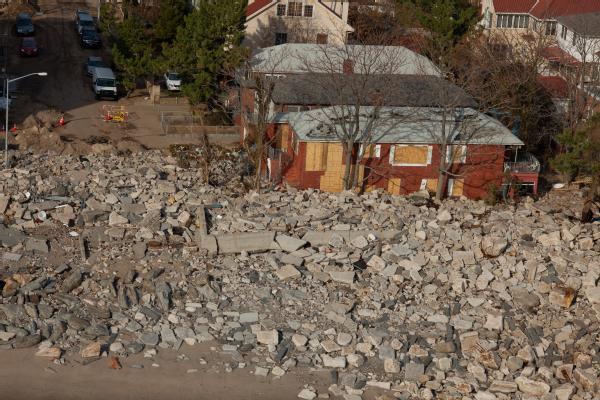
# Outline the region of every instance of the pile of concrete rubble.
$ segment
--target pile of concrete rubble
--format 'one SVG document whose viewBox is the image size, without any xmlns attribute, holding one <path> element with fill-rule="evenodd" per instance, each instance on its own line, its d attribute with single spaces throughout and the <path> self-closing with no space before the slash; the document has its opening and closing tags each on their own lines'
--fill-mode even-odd
<svg viewBox="0 0 600 400">
<path fill-rule="evenodd" d="M 108 355 L 121 357 L 142 352 L 150 358 L 162 349 L 205 342 L 218 342 L 218 350 L 232 356 L 231 368 L 250 367 L 257 376 L 280 376 L 295 368 L 322 367 L 334 370 L 328 395 L 308 386 L 298 396 L 304 399 L 333 396 L 357 400 L 371 386 L 383 392 L 382 398 L 457 399 L 590 399 L 599 397 L 600 230 L 598 223 L 581 225 L 563 204 L 552 204 L 550 196 L 538 202 L 528 199 L 515 206 L 491 206 L 463 199 L 449 200 L 439 205 L 422 196 L 398 197 L 376 192 L 362 196 L 290 190 L 243 194 L 237 181 L 219 189 L 201 185 L 196 170 L 178 168 L 176 160 L 152 151 L 129 156 L 48 157 L 28 155 L 15 168 L 0 171 L 0 306 L 0 350 L 37 346 L 37 355 L 58 360 L 75 356 L 86 363 Z"/>
</svg>

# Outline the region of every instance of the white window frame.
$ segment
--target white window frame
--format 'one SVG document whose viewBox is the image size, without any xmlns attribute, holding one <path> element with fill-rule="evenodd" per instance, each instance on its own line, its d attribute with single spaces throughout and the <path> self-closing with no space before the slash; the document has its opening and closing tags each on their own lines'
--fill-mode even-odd
<svg viewBox="0 0 600 400">
<path fill-rule="evenodd" d="M 566 40 L 568 32 L 567 26 L 563 25 L 561 27 L 561 38 L 564 40 Z"/>
<path fill-rule="evenodd" d="M 449 163 L 453 160 L 451 160 L 452 153 L 451 155 L 454 146 L 458 147 L 460 146 L 462 154 L 459 160 L 455 160 L 454 163 L 458 163 L 463 164 L 466 162 L 468 146 L 467 145 L 447 145 L 446 150 L 446 163 Z"/>
<path fill-rule="evenodd" d="M 420 189 L 418 190 L 422 191 L 427 189 L 428 178 L 424 178 L 421 180 Z"/>
<path fill-rule="evenodd" d="M 287 8 L 286 13 L 287 17 L 295 18 L 300 17 L 302 17 L 304 12 L 304 2 L 301 0 L 289 0 L 287 4 Z M 290 3 L 295 3 L 293 4 L 299 3 L 300 5 L 300 10 L 299 15 L 291 15 L 290 12 L 291 12 Z M 294 8 L 294 12 L 296 11 Z"/>
<path fill-rule="evenodd" d="M 376 144 L 374 148 L 375 149 L 374 154 L 374 156 L 369 158 L 380 158 L 381 156 L 381 146 L 380 144 Z M 365 148 L 364 144 L 360 144 L 359 151 L 360 158 L 361 157 L 363 157 Z"/>
<path fill-rule="evenodd" d="M 433 147 L 429 145 L 423 145 L 417 144 L 413 145 L 403 144 L 392 144 L 390 151 L 389 161 L 392 166 L 426 166 L 431 164 L 432 160 L 432 155 Z M 425 164 L 403 163 L 394 163 L 395 153 L 395 147 L 427 147 L 428 152 L 427 156 L 427 160 Z"/>
<path fill-rule="evenodd" d="M 449 178 L 448 181 L 448 187 L 447 192 L 449 197 L 451 197 L 453 196 L 452 192 L 453 192 L 454 179 L 453 178 Z"/>
</svg>

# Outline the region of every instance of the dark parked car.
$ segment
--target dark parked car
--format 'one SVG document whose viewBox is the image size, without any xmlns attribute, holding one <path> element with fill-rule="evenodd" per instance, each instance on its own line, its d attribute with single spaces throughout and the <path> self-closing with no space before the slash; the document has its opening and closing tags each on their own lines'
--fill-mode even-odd
<svg viewBox="0 0 600 400">
<path fill-rule="evenodd" d="M 100 48 L 102 44 L 101 38 L 99 34 L 94 27 L 90 29 L 83 29 L 80 39 L 82 47 L 91 48 Z"/>
<path fill-rule="evenodd" d="M 30 15 L 26 13 L 18 13 L 16 20 L 16 33 L 19 35 L 33 35 L 35 30 Z"/>
<path fill-rule="evenodd" d="M 20 55 L 23 56 L 37 56 L 39 51 L 37 44 L 37 43 L 34 37 L 26 37 L 22 39 L 20 49 Z"/>
</svg>

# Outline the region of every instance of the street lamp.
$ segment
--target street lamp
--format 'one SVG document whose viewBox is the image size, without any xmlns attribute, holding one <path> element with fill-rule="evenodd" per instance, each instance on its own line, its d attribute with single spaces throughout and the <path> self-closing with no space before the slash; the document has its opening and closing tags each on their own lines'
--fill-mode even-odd
<svg viewBox="0 0 600 400">
<path fill-rule="evenodd" d="M 6 79 L 5 94 L 6 103 L 5 104 L 5 167 L 8 168 L 8 133 L 9 127 L 8 129 L 9 119 L 9 84 L 25 78 L 36 75 L 39 76 L 48 76 L 47 72 L 39 72 L 37 73 L 32 73 L 12 79 Z"/>
</svg>

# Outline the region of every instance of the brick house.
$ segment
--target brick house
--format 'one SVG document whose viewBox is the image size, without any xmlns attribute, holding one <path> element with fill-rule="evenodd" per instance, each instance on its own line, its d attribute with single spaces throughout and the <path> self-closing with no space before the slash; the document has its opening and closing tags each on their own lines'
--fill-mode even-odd
<svg viewBox="0 0 600 400">
<path fill-rule="evenodd" d="M 381 112 L 404 116 L 385 128 L 379 127 L 373 134 L 373 140 L 367 146 L 357 145 L 351 158 L 361 157 L 358 176 L 365 190 L 383 189 L 392 194 L 403 195 L 421 190 L 436 191 L 441 148 L 428 133 L 439 124 L 438 116 L 439 110 L 434 107 L 388 107 Z M 539 169 L 539 163 L 534 159 L 519 159 L 517 150 L 524 144 L 498 121 L 470 108 L 465 108 L 463 115 L 457 117 L 451 124 L 461 124 L 463 119 L 468 115 L 470 129 L 478 131 L 466 141 L 458 134 L 453 142 L 454 150 L 451 170 L 452 176 L 448 181 L 447 194 L 451 196 L 465 196 L 471 198 L 484 198 L 492 187 L 501 188 L 507 174 L 530 188 L 530 192 L 536 193 Z M 343 148 L 336 135 L 321 123 L 324 113 L 330 112 L 329 108 L 320 108 L 307 111 L 279 113 L 273 124 L 272 135 L 276 139 L 267 162 L 269 177 L 275 181 L 281 181 L 298 188 L 313 188 L 337 193 L 342 190 L 345 159 Z"/>
<path fill-rule="evenodd" d="M 246 31 L 244 44 L 249 48 L 254 49 L 287 43 L 301 43 L 342 44 L 346 42 L 348 34 L 354 31 L 348 23 L 349 2 L 342 0 L 250 0 L 246 11 Z"/>
<path fill-rule="evenodd" d="M 447 193 L 477 198 L 485 197 L 490 186 L 501 187 L 506 172 L 530 187 L 530 192 L 536 192 L 539 163 L 531 168 L 517 149 L 524 144 L 497 120 L 475 111 L 477 104 L 464 91 L 441 77 L 437 68 L 427 59 L 403 47 L 392 47 L 381 53 L 404 61 L 391 68 L 380 68 L 391 73 L 370 75 L 362 72 L 361 62 L 350 63 L 344 58 L 337 59 L 335 49 L 327 54 L 336 66 L 338 72 L 314 69 L 307 73 L 301 60 L 323 51 L 310 44 L 287 44 L 259 50 L 252 59 L 253 73 L 273 80 L 274 84 L 270 105 L 271 123 L 267 142 L 271 143 L 266 162 L 266 175 L 274 182 L 285 182 L 300 188 L 316 188 L 334 192 L 342 190 L 345 158 L 338 136 L 314 134 L 316 115 L 323 117 L 334 108 L 357 103 L 353 90 L 346 92 L 339 88 L 369 87 L 369 95 L 361 97 L 361 108 L 385 105 L 387 111 L 420 116 L 419 121 L 410 121 L 406 117 L 384 134 L 373 135 L 375 139 L 362 149 L 358 143 L 352 151 L 352 160 L 360 160 L 359 177 L 366 190 L 381 188 L 396 194 L 405 194 L 424 189 L 434 190 L 438 177 L 440 146 L 428 135 L 435 125 L 441 94 L 451 99 L 458 113 L 468 117 L 463 120 L 476 121 L 477 135 L 463 135 L 461 140 L 458 134 L 467 124 L 457 124 L 458 120 L 454 121 L 456 138 L 454 152 L 461 155 L 452 167 L 453 179 L 448 180 Z M 242 85 L 241 100 L 244 118 L 253 118 L 255 97 L 251 85 Z M 242 123 L 241 141 L 247 137 L 247 124 Z M 273 68 L 272 58 L 284 60 Z M 366 46 L 359 46 L 358 51 L 364 51 Z M 333 81 L 333 87 L 323 82 Z"/>
</svg>

